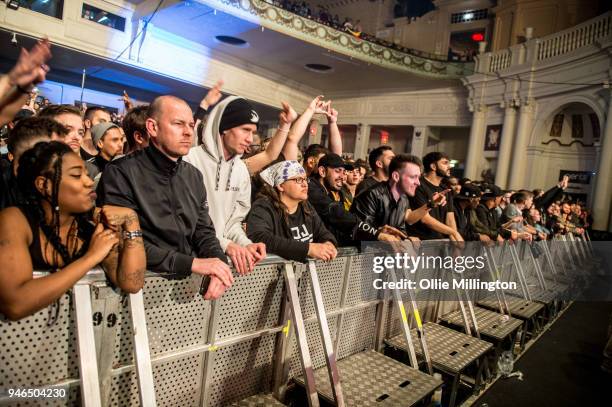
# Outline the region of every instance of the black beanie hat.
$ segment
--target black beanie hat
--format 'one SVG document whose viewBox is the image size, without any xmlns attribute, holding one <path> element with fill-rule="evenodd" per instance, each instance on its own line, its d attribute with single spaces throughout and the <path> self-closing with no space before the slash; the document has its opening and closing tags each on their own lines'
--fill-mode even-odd
<svg viewBox="0 0 612 407">
<path fill-rule="evenodd" d="M 219 132 L 221 133 L 226 130 L 246 124 L 254 124 L 257 126 L 259 121 L 259 117 L 252 105 L 246 100 L 241 98 L 231 101 L 226 107 L 220 120 Z"/>
</svg>

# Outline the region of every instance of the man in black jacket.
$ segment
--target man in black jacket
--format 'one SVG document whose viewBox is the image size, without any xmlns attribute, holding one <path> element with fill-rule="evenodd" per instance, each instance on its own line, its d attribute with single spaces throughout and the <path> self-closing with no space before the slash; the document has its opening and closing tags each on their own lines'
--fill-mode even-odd
<svg viewBox="0 0 612 407">
<path fill-rule="evenodd" d="M 396 228 L 403 233 L 403 238 L 407 238 L 406 223 L 413 224 L 426 215 L 431 208 L 444 204 L 445 198 L 443 193 L 434 193 L 431 201 L 414 210 L 410 210 L 409 196 L 414 196 L 416 189 L 419 185 L 422 164 L 419 158 L 415 156 L 402 154 L 394 157 L 391 161 L 389 167 L 389 179 L 376 184 L 357 196 L 354 200 L 351 211 L 361 219 L 375 228 L 388 227 Z M 391 235 L 391 240 L 401 240 L 398 236 Z M 386 240 L 387 236 L 383 236 L 382 240 Z"/>
<path fill-rule="evenodd" d="M 360 194 L 376 184 L 383 181 L 387 181 L 390 173 L 389 170 L 390 163 L 395 154 L 390 146 L 383 145 L 376 148 L 369 153 L 368 161 L 372 171 L 372 175 L 362 180 L 356 189 L 355 196 Z"/>
<path fill-rule="evenodd" d="M 500 204 L 504 193 L 500 188 L 495 185 L 484 185 L 480 202 L 476 209 L 476 217 L 479 223 L 474 223 L 477 232 L 488 235 L 492 240 L 502 242 L 507 239 L 517 240 L 518 236 L 517 232 L 502 228 L 500 218 L 496 209 Z"/>
<path fill-rule="evenodd" d="M 192 111 L 184 101 L 172 96 L 163 96 L 155 99 L 149 107 L 146 127 L 150 137 L 150 145 L 146 148 L 108 164 L 98 185 L 98 203 L 116 205 L 134 209 L 139 215 L 146 251 L 148 268 L 158 272 L 177 275 L 188 275 L 194 273 L 211 277 L 205 299 L 218 299 L 232 283 L 233 279 L 226 257 L 216 237 L 214 228 L 208 213 L 208 206 L 201 173 L 196 168 L 182 160 L 192 145 L 194 134 L 193 130 L 194 124 Z"/>
<path fill-rule="evenodd" d="M 455 218 L 458 231 L 463 237 L 465 241 L 481 241 L 484 243 L 488 243 L 492 241 L 487 234 L 478 232 L 475 226 L 476 216 L 474 210 L 478 207 L 481 195 L 481 190 L 475 185 L 470 183 L 465 185 L 461 189 L 461 191 L 454 196 L 455 203 L 454 208 Z"/>
</svg>

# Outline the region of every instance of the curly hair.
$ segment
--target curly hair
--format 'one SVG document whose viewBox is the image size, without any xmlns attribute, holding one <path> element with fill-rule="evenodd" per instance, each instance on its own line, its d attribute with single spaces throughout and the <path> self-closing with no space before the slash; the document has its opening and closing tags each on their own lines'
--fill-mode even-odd
<svg viewBox="0 0 612 407">
<path fill-rule="evenodd" d="M 39 142 L 32 148 L 23 153 L 20 159 L 17 177 L 18 183 L 25 199 L 25 205 L 36 215 L 40 227 L 47 239 L 47 245 L 51 244 L 54 250 L 54 257 L 49 264 L 58 265 L 60 257 L 65 265 L 82 256 L 88 248 L 88 239 L 84 239 L 84 243 L 79 250 L 69 250 L 70 242 L 62 243 L 60 235 L 59 214 L 59 190 L 62 178 L 62 164 L 64 155 L 73 152 L 69 146 L 60 142 L 53 141 L 49 142 Z M 88 220 L 88 213 L 76 215 L 70 229 L 77 228 L 77 236 L 91 236 L 94 227 Z M 43 195 L 35 186 L 35 181 L 40 175 L 51 181 L 52 189 L 50 196 Z M 46 222 L 42 201 L 47 201 L 52 209 L 52 218 L 50 223 Z"/>
</svg>

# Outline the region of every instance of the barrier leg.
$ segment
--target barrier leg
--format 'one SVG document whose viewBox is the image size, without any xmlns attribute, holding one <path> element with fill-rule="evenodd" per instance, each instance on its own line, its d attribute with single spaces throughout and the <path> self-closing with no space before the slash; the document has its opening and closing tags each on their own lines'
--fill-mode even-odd
<svg viewBox="0 0 612 407">
<path fill-rule="evenodd" d="M 96 356 L 95 342 L 93 326 L 90 287 L 88 284 L 78 284 L 73 287 L 77 329 L 77 342 L 79 354 L 79 366 L 81 378 L 81 393 L 83 406 L 88 407 L 101 407 L 100 386 Z"/>
<path fill-rule="evenodd" d="M 129 302 L 133 335 L 133 342 L 135 359 L 138 382 L 140 403 L 143 406 L 147 406 L 156 407 L 156 401 L 153 375 L 151 362 L 145 311 L 142 290 L 137 293 L 129 295 Z"/>
<path fill-rule="evenodd" d="M 408 354 L 411 367 L 418 370 L 419 368 L 418 360 L 416 354 L 410 331 L 410 327 L 408 323 L 408 319 L 403 301 L 400 294 L 399 290 L 395 289 L 393 291 L 394 298 L 400 312 L 401 318 L 402 334 L 403 332 L 408 348 Z M 397 282 L 396 274 L 394 268 L 388 270 L 391 277 L 391 281 Z"/>
<path fill-rule="evenodd" d="M 317 316 L 319 327 L 324 349 L 326 354 L 327 368 L 334 398 L 338 407 L 344 407 L 345 405 L 337 365 L 329 328 L 319 281 L 314 261 L 310 260 L 308 264 L 314 305 Z"/>
<path fill-rule="evenodd" d="M 307 335 L 301 311 L 297 287 L 297 283 L 292 264 L 286 264 L 284 268 L 284 274 L 290 307 L 295 323 L 294 323 L 296 335 L 298 343 L 298 349 L 300 353 L 300 360 L 304 374 L 308 403 L 310 407 L 319 407 L 319 400 L 314 377 L 314 372 L 307 342 Z"/>
</svg>

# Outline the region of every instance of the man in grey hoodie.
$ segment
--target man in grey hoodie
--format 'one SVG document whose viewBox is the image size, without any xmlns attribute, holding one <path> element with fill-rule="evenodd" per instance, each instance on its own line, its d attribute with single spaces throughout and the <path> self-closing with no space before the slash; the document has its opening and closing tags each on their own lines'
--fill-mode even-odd
<svg viewBox="0 0 612 407">
<path fill-rule="evenodd" d="M 252 271 L 256 263 L 266 256 L 265 243 L 254 243 L 247 237 L 242 224 L 250 209 L 251 187 L 249 172 L 241 157 L 251 144 L 259 121 L 259 116 L 248 101 L 240 97 L 233 96 L 225 99 L 212 110 L 204 128 L 201 145 L 191 149 L 185 160 L 193 165 L 202 173 L 204 184 L 208 197 L 209 212 L 215 228 L 217 236 L 223 250 L 231 259 L 234 266 L 240 275 Z"/>
</svg>

